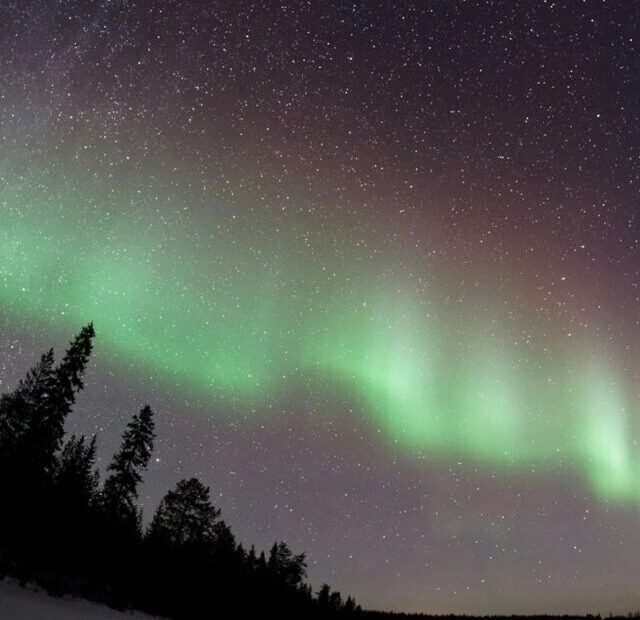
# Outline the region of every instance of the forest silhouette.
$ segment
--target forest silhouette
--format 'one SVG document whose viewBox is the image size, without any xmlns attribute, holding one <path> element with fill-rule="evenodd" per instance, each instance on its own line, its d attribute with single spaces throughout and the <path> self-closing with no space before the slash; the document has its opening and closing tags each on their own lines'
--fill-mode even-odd
<svg viewBox="0 0 640 620">
<path fill-rule="evenodd" d="M 103 482 L 96 467 L 97 436 L 65 436 L 65 422 L 83 385 L 83 376 L 91 354 L 95 330 L 89 323 L 76 336 L 57 365 L 53 350 L 46 351 L 12 392 L 0 396 L 0 574 L 41 585 L 54 595 L 70 594 L 105 603 L 120 609 L 136 609 L 175 620 L 248 617 L 303 618 L 398 618 L 423 616 L 362 610 L 350 596 L 345 599 L 324 583 L 315 594 L 307 580 L 305 553 L 294 554 L 285 541 L 275 542 L 267 554 L 241 545 L 210 500 L 210 489 L 195 477 L 179 480 L 174 489 L 167 492 L 146 526 L 138 502 L 138 487 L 152 454 L 155 435 L 153 410 L 147 405 L 132 417 L 124 432 L 119 448 L 107 468 Z"/>
<path fill-rule="evenodd" d="M 307 582 L 305 553 L 294 554 L 284 541 L 274 543 L 267 555 L 238 543 L 229 526 L 222 520 L 220 510 L 211 504 L 209 488 L 196 478 L 182 479 L 164 496 L 148 525 L 144 526 L 142 511 L 137 503 L 138 489 L 152 454 L 155 435 L 153 410 L 147 404 L 129 420 L 120 447 L 108 465 L 103 483 L 96 468 L 97 436 L 65 436 L 65 421 L 74 404 L 77 393 L 84 388 L 83 377 L 91 353 L 95 330 L 90 323 L 74 338 L 60 363 L 56 365 L 53 349 L 45 352 L 12 392 L 0 396 L 0 495 L 3 499 L 0 514 L 0 573 L 43 585 L 50 593 L 79 595 L 123 609 L 136 609 L 175 619 L 269 615 L 319 618 L 350 615 L 358 609 L 350 596 L 345 601 L 325 584 L 315 596 Z"/>
</svg>

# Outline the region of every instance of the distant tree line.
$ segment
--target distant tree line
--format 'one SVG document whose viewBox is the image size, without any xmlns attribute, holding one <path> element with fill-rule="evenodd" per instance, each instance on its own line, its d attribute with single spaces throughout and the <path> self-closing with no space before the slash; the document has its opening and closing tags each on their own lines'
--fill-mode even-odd
<svg viewBox="0 0 640 620">
<path fill-rule="evenodd" d="M 280 618 L 333 618 L 366 615 L 349 596 L 345 599 L 324 584 L 315 595 L 307 581 L 305 553 L 294 554 L 285 542 L 275 542 L 267 554 L 241 545 L 210 500 L 209 488 L 196 478 L 182 479 L 166 494 L 146 527 L 137 501 L 139 484 L 151 457 L 155 438 L 153 413 L 149 405 L 142 408 L 128 424 L 102 483 L 96 467 L 97 436 L 65 436 L 65 422 L 83 385 L 83 377 L 92 349 L 95 328 L 90 323 L 74 338 L 61 361 L 56 365 L 53 349 L 46 352 L 12 392 L 0 396 L 0 573 L 39 583 L 55 594 L 76 594 L 120 608 L 133 608 L 176 619 L 276 616 Z"/>
</svg>

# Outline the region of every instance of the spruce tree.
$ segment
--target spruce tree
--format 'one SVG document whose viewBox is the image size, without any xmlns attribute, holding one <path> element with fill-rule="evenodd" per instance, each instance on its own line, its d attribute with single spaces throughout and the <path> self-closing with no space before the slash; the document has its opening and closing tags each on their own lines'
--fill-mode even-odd
<svg viewBox="0 0 640 620">
<path fill-rule="evenodd" d="M 26 378 L 20 381 L 12 393 L 2 395 L 0 399 L 0 457 L 3 462 L 15 458 L 17 450 L 28 428 L 34 424 L 34 419 L 39 418 L 38 411 L 45 407 L 50 396 L 54 391 L 54 353 L 51 349 L 42 355 L 38 363 L 28 371 Z"/>
<path fill-rule="evenodd" d="M 86 437 L 83 435 L 79 437 L 72 436 L 65 445 L 61 453 L 59 465 L 56 475 L 55 489 L 57 498 L 65 503 L 67 511 L 75 511 L 88 512 L 95 500 L 98 486 L 99 474 L 95 469 L 96 451 L 96 435 L 92 436 L 91 440 L 87 441 Z"/>
<path fill-rule="evenodd" d="M 27 436 L 35 421 L 41 417 L 42 409 L 46 407 L 48 399 L 53 390 L 54 377 L 53 370 L 54 358 L 52 349 L 41 356 L 40 360 L 27 374 L 12 393 L 3 395 L 0 401 L 0 495 L 2 507 L 0 511 L 0 546 L 15 551 L 29 547 L 33 529 L 34 507 L 38 502 L 42 502 L 43 486 L 35 476 L 37 455 L 36 446 L 31 444 Z"/>
<path fill-rule="evenodd" d="M 146 469 L 153 449 L 154 431 L 153 412 L 147 404 L 132 419 L 128 424 L 123 436 L 121 446 L 107 470 L 109 474 L 105 482 L 102 494 L 102 506 L 105 514 L 111 522 L 139 530 L 140 525 L 140 515 L 136 506 L 137 492 L 138 485 L 142 480 L 141 472 Z"/>
<path fill-rule="evenodd" d="M 328 584 L 324 583 L 321 587 L 317 593 L 317 602 L 320 607 L 324 610 L 329 609 L 330 605 L 330 601 L 331 589 Z"/>
<path fill-rule="evenodd" d="M 64 424 L 74 402 L 76 393 L 83 387 L 82 378 L 91 350 L 94 330 L 91 324 L 82 329 L 72 342 L 59 366 L 54 368 L 54 350 L 47 351 L 12 393 L 3 397 L 0 402 L 0 488 L 3 506 L 0 528 L 5 542 L 3 546 L 13 554 L 19 554 L 22 563 L 43 567 L 53 556 L 52 549 L 54 538 L 59 535 L 60 510 L 56 509 L 55 482 L 59 454 L 64 434 Z"/>
<path fill-rule="evenodd" d="M 252 544 L 246 558 L 247 563 L 249 567 L 254 571 L 257 567 L 258 563 L 258 559 L 255 548 L 255 545 Z"/>
<path fill-rule="evenodd" d="M 72 436 L 65 444 L 60 456 L 52 494 L 53 502 L 47 522 L 50 529 L 48 544 L 49 550 L 56 558 L 61 572 L 76 573 L 88 577 L 88 565 L 93 560 L 92 553 L 93 549 L 92 538 L 96 533 L 96 525 L 94 507 L 97 492 L 99 475 L 95 468 L 96 452 L 96 439 L 95 435 L 89 440 L 84 436 Z"/>
<path fill-rule="evenodd" d="M 342 608 L 344 612 L 348 614 L 351 613 L 355 612 L 356 608 L 355 600 L 350 596 L 348 596 Z"/>
<path fill-rule="evenodd" d="M 260 574 L 264 575 L 266 573 L 267 569 L 267 563 L 264 551 L 261 551 L 257 564 L 257 570 L 258 570 Z"/>
<path fill-rule="evenodd" d="M 104 484 L 99 501 L 98 521 L 102 536 L 98 547 L 99 561 L 96 567 L 103 581 L 110 584 L 112 591 L 112 601 L 116 606 L 127 607 L 140 595 L 136 593 L 136 584 L 140 574 L 142 558 L 141 511 L 137 506 L 138 486 L 142 480 L 142 471 L 146 469 L 152 453 L 154 435 L 153 413 L 148 404 L 130 420 L 123 435 L 121 445 L 107 469 L 108 476 Z"/>
<path fill-rule="evenodd" d="M 59 366 L 52 371 L 53 351 L 51 350 L 42 357 L 40 365 L 42 387 L 37 390 L 37 397 L 28 416 L 27 429 L 23 436 L 23 440 L 30 456 L 29 460 L 33 476 L 46 482 L 50 482 L 54 475 L 57 462 L 56 456 L 62 445 L 64 434 L 64 424 L 75 400 L 75 396 L 83 387 L 83 376 L 92 348 L 92 339 L 96 335 L 92 323 L 82 328 L 72 342 Z"/>
</svg>

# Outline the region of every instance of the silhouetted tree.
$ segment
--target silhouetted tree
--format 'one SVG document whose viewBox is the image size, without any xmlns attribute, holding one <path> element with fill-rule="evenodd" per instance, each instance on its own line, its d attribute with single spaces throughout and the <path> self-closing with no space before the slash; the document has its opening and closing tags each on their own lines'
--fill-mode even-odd
<svg viewBox="0 0 640 620">
<path fill-rule="evenodd" d="M 102 508 L 107 518 L 123 527 L 139 530 L 141 521 L 141 516 L 136 505 L 138 483 L 142 481 L 141 472 L 146 469 L 151 456 L 155 436 L 154 431 L 153 412 L 147 404 L 128 424 L 123 436 L 121 446 L 107 470 L 109 474 L 105 482 L 101 497 Z"/>
<path fill-rule="evenodd" d="M 287 544 L 283 541 L 274 544 L 271 549 L 267 565 L 268 569 L 288 586 L 297 587 L 303 581 L 306 576 L 306 569 L 305 554 L 293 555 Z"/>
<path fill-rule="evenodd" d="M 235 537 L 230 528 L 223 520 L 221 520 L 214 524 L 214 532 L 215 538 L 214 551 L 217 557 L 221 557 L 228 559 L 239 555 L 237 546 L 236 545 Z"/>
<path fill-rule="evenodd" d="M 179 546 L 187 544 L 195 544 L 212 545 L 216 538 L 216 525 L 221 512 L 211 504 L 209 497 L 209 488 L 204 486 L 197 478 L 180 480 L 177 484 L 175 490 L 169 491 L 161 501 L 151 523 L 148 536 L 152 539 L 161 540 L 175 546 Z"/>
<path fill-rule="evenodd" d="M 32 407 L 26 431 L 23 436 L 24 440 L 29 446 L 30 459 L 34 468 L 34 475 L 50 479 L 54 476 L 57 463 L 56 454 L 61 447 L 64 435 L 64 423 L 75 401 L 75 396 L 84 386 L 82 378 L 92 349 L 92 339 L 96 335 L 92 323 L 83 328 L 71 343 L 58 367 L 52 373 L 49 366 L 53 360 L 53 351 L 51 350 L 41 358 L 41 369 L 43 386 L 38 405 Z"/>
<path fill-rule="evenodd" d="M 252 544 L 249 551 L 247 555 L 247 562 L 249 566 L 253 569 L 257 568 L 257 564 L 258 560 L 254 545 Z"/>
<path fill-rule="evenodd" d="M 341 609 L 342 605 L 342 598 L 340 592 L 335 591 L 330 593 L 329 600 L 329 604 L 332 609 L 337 611 Z"/>
<path fill-rule="evenodd" d="M 350 596 L 348 596 L 345 602 L 343 607 L 343 611 L 346 613 L 352 613 L 356 611 L 356 607 L 355 600 Z"/>
<path fill-rule="evenodd" d="M 64 424 L 74 402 L 76 393 L 83 387 L 82 378 L 92 347 L 92 339 L 95 333 L 91 323 L 75 337 L 58 367 L 54 369 L 54 352 L 50 350 L 43 354 L 38 363 L 18 385 L 14 392 L 1 398 L 0 409 L 0 486 L 4 506 L 11 505 L 12 511 L 3 510 L 0 536 L 6 536 L 6 547 L 14 553 L 20 553 L 25 563 L 35 566 L 52 557 L 51 546 L 56 534 L 51 530 L 56 519 L 42 520 L 42 506 L 50 507 L 55 501 L 52 495 L 60 450 L 64 434 Z"/>
<path fill-rule="evenodd" d="M 8 462 L 17 458 L 18 448 L 28 428 L 33 425 L 34 418 L 43 417 L 39 413 L 46 405 L 55 388 L 53 367 L 54 361 L 54 353 L 52 349 L 42 355 L 38 363 L 28 371 L 26 378 L 20 381 L 12 393 L 2 395 L 0 399 L 0 459 L 4 466 L 0 473 L 6 473 Z M 11 478 L 15 476 L 16 471 L 12 471 Z"/>
<path fill-rule="evenodd" d="M 38 532 L 44 533 L 42 529 L 35 529 L 35 507 L 37 503 L 47 503 L 42 478 L 36 479 L 36 461 L 40 459 L 34 440 L 34 433 L 27 435 L 37 419 L 44 417 L 42 412 L 48 405 L 48 399 L 54 389 L 53 350 L 49 350 L 18 384 L 13 392 L 2 396 L 0 400 L 0 496 L 3 508 L 0 512 L 0 541 L 10 557 L 21 556 L 22 563 L 35 564 L 34 552 L 39 547 Z"/>
<path fill-rule="evenodd" d="M 142 473 L 146 468 L 150 459 L 155 435 L 152 409 L 147 404 L 129 422 L 123 434 L 121 445 L 107 469 L 108 476 L 104 484 L 99 500 L 100 526 L 102 533 L 100 555 L 100 561 L 96 568 L 100 580 L 109 583 L 112 588 L 111 598 L 114 604 L 121 607 L 130 606 L 135 599 L 137 586 L 136 576 L 140 574 L 142 558 L 142 510 L 137 506 L 138 486 L 142 480 Z"/>
<path fill-rule="evenodd" d="M 56 474 L 55 487 L 57 498 L 63 502 L 67 510 L 87 512 L 91 507 L 96 498 L 99 480 L 99 472 L 95 469 L 96 453 L 96 438 L 95 434 L 88 442 L 84 435 L 78 437 L 74 435 L 66 443 L 62 451 L 59 461 L 59 466 Z"/>
<path fill-rule="evenodd" d="M 266 557 L 264 551 L 261 551 L 260 555 L 258 559 L 258 570 L 263 573 L 266 572 L 267 568 L 267 564 Z"/>
<path fill-rule="evenodd" d="M 53 488 L 54 503 L 51 507 L 49 520 L 52 532 L 49 543 L 50 549 L 59 558 L 59 569 L 64 568 L 65 572 L 74 571 L 82 573 L 84 568 L 92 561 L 93 543 L 92 539 L 96 534 L 96 525 L 93 511 L 98 489 L 99 475 L 95 468 L 96 452 L 96 435 L 89 440 L 84 436 L 72 436 L 65 444 L 60 457 Z"/>
<path fill-rule="evenodd" d="M 325 583 L 322 585 L 317 594 L 317 602 L 320 607 L 324 610 L 329 609 L 330 605 L 330 599 L 331 589 L 329 585 Z"/>
<path fill-rule="evenodd" d="M 75 401 L 76 394 L 84 388 L 83 377 L 93 346 L 93 339 L 96 335 L 92 322 L 83 328 L 71 343 L 62 361 L 55 371 L 56 387 L 53 402 L 53 414 L 49 424 L 51 428 L 56 450 L 60 448 L 64 432 L 64 423 Z"/>
</svg>

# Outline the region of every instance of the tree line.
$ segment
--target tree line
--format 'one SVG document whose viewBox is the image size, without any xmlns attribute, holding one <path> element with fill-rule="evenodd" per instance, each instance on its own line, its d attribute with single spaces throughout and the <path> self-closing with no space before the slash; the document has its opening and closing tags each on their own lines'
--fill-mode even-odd
<svg viewBox="0 0 640 620">
<path fill-rule="evenodd" d="M 147 404 L 127 424 L 120 446 L 107 467 L 103 482 L 96 467 L 97 436 L 65 436 L 65 422 L 83 385 L 83 377 L 90 358 L 95 331 L 91 323 L 80 330 L 57 365 L 52 349 L 44 353 L 12 392 L 0 396 L 0 573 L 39 583 L 55 595 L 75 594 L 123 609 L 136 609 L 174 619 L 275 615 L 280 618 L 330 618 L 368 615 L 349 596 L 345 600 L 325 583 L 315 594 L 307 580 L 305 553 L 295 554 L 284 541 L 275 542 L 267 554 L 240 544 L 211 501 L 209 488 L 196 478 L 182 479 L 164 497 L 146 526 L 138 501 L 138 489 L 152 454 L 155 436 L 153 411 Z"/>
</svg>

